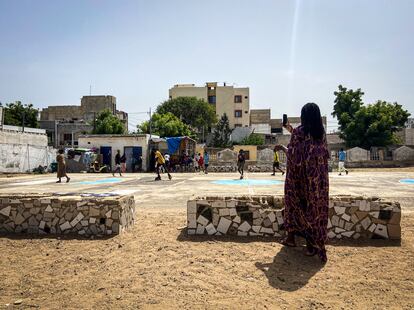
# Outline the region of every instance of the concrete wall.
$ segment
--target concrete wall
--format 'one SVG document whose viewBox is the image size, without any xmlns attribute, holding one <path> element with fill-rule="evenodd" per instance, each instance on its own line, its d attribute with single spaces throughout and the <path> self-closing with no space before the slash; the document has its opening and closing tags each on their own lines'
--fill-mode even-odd
<svg viewBox="0 0 414 310">
<path fill-rule="evenodd" d="M 145 172 L 148 168 L 148 164 L 149 152 L 148 148 L 149 144 L 149 135 L 84 135 L 79 137 L 79 147 L 84 148 L 90 148 L 94 147 L 98 149 L 102 146 L 112 147 L 112 167 L 115 163 L 115 157 L 117 150 L 120 150 L 122 155 L 124 151 L 124 147 L 134 147 L 132 146 L 142 147 L 142 156 L 143 160 L 142 167 Z"/>
<path fill-rule="evenodd" d="M 235 145 L 233 148 L 234 151 L 238 154 L 241 149 L 242 149 L 249 152 L 249 161 L 256 161 L 257 159 L 257 146 L 253 145 Z"/>
<path fill-rule="evenodd" d="M 43 166 L 49 166 L 49 164 L 55 160 L 56 150 L 47 146 L 47 134 L 39 134 L 15 131 L 2 130 L 0 133 L 0 173 L 23 173 L 32 170 L 40 165 Z"/>
<path fill-rule="evenodd" d="M 406 146 L 403 146 L 393 151 L 393 160 L 398 161 L 410 161 L 414 160 L 414 149 L 411 148 Z"/>
<path fill-rule="evenodd" d="M 205 101 L 208 102 L 207 93 L 207 87 L 201 87 L 185 86 L 182 86 L 178 87 L 174 87 L 169 90 L 169 94 L 170 98 L 174 99 L 178 97 L 196 97 Z"/>
<path fill-rule="evenodd" d="M 354 161 L 367 161 L 370 159 L 370 155 L 369 151 L 366 150 L 358 147 L 354 147 L 354 148 L 347 150 L 347 161 L 353 162 Z"/>
</svg>

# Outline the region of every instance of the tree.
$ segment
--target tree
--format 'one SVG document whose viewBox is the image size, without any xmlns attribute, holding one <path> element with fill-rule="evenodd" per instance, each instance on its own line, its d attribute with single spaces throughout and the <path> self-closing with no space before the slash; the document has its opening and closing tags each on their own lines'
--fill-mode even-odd
<svg viewBox="0 0 414 310">
<path fill-rule="evenodd" d="M 214 147 L 222 147 L 222 148 L 230 146 L 230 137 L 231 131 L 229 125 L 229 120 L 226 114 L 227 113 L 224 113 L 214 129 L 213 134 L 213 138 L 211 144 Z"/>
<path fill-rule="evenodd" d="M 151 130 L 152 134 L 158 135 L 161 137 L 168 137 L 187 136 L 194 137 L 194 133 L 188 125 L 184 124 L 181 120 L 171 113 L 168 112 L 164 114 L 154 113 L 151 119 Z M 150 125 L 149 121 L 146 121 L 141 124 L 137 126 L 138 132 L 143 133 L 150 134 Z"/>
<path fill-rule="evenodd" d="M 171 113 L 181 120 L 184 123 L 195 129 L 200 133 L 201 133 L 203 129 L 210 128 L 217 122 L 216 114 L 213 106 L 201 99 L 194 97 L 177 97 L 179 98 L 172 99 L 165 101 L 158 106 L 156 112 L 159 114 Z"/>
<path fill-rule="evenodd" d="M 24 121 L 24 127 L 38 128 L 39 126 L 38 121 L 38 117 L 39 111 L 34 108 L 32 104 L 27 104 L 23 105 L 19 100 L 14 103 L 7 103 L 3 110 L 4 114 L 4 125 L 22 126 Z"/>
<path fill-rule="evenodd" d="M 105 110 L 99 113 L 96 119 L 93 134 L 123 134 L 127 131 L 123 123 L 114 115 L 113 115 L 111 111 L 107 109 L 105 109 Z"/>
<path fill-rule="evenodd" d="M 336 97 L 334 108 L 332 115 L 338 119 L 340 133 L 340 137 L 345 140 L 348 147 L 353 147 L 358 146 L 368 149 L 374 146 L 386 146 L 398 143 L 399 141 L 395 133 L 403 127 L 410 114 L 397 103 L 390 103 L 383 101 L 378 101 L 374 104 L 365 106 L 361 98 L 364 93 L 359 88 L 357 91 L 349 90 L 339 84 L 339 91 L 334 92 Z"/>
<path fill-rule="evenodd" d="M 242 145 L 264 145 L 265 141 L 263 135 L 257 134 L 258 133 L 253 133 L 243 139 L 239 144 Z"/>
</svg>

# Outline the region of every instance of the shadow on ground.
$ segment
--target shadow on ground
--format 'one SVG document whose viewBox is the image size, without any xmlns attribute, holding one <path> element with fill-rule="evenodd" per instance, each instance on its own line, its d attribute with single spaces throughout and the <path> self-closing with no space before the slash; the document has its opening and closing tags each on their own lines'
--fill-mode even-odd
<svg viewBox="0 0 414 310">
<path fill-rule="evenodd" d="M 270 285 L 274 288 L 290 292 L 295 291 L 305 286 L 316 273 L 324 267 L 324 265 L 317 256 L 313 257 L 307 257 L 302 254 L 303 247 L 292 248 L 282 247 L 281 249 L 274 258 L 272 263 L 264 263 L 256 262 L 255 267 L 262 271 L 268 279 Z"/>
<path fill-rule="evenodd" d="M 187 235 L 187 228 L 183 228 L 177 237 L 177 241 L 182 242 L 207 242 L 205 241 L 224 242 L 246 243 L 255 242 L 279 242 L 280 238 L 276 237 L 250 236 L 243 236 L 225 235 L 221 236 L 199 235 Z M 333 239 L 335 240 L 330 240 L 325 244 L 332 246 L 355 247 L 397 247 L 401 246 L 401 240 L 375 239 L 362 239 L 358 240 L 350 239 Z M 305 243 L 304 239 L 300 237 L 296 237 L 296 242 L 298 246 L 306 244 Z"/>
</svg>

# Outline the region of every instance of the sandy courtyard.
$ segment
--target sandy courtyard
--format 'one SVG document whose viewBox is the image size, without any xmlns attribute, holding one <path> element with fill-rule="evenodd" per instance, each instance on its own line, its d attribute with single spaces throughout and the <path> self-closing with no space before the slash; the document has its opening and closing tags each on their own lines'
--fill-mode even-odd
<svg viewBox="0 0 414 310">
<path fill-rule="evenodd" d="M 187 199 L 194 195 L 215 194 L 240 194 L 283 193 L 283 184 L 267 186 L 227 186 L 212 184 L 215 180 L 236 178 L 237 174 L 177 174 L 172 181 L 154 182 L 151 174 L 128 175 L 116 183 L 93 183 L 112 176 L 83 174 L 73 175 L 71 184 L 55 184 L 53 175 L 0 178 L 0 192 L 105 192 L 119 190 L 134 193 L 137 204 L 137 222 L 133 229 L 119 236 L 106 239 L 36 238 L 5 236 L 0 237 L 0 307 L 55 309 L 107 309 L 168 308 L 271 309 L 314 308 L 333 309 L 414 309 L 414 185 L 399 184 L 399 179 L 414 178 L 414 169 L 356 171 L 347 176 L 340 177 L 334 174 L 330 176 L 331 194 L 373 195 L 400 201 L 403 209 L 401 243 L 379 240 L 333 243 L 328 244 L 328 263 L 323 267 L 316 258 L 303 257 L 301 248 L 284 248 L 271 238 L 186 237 L 185 232 Z M 269 174 L 248 174 L 249 179 L 270 179 Z M 274 179 L 284 181 L 280 175 Z"/>
</svg>

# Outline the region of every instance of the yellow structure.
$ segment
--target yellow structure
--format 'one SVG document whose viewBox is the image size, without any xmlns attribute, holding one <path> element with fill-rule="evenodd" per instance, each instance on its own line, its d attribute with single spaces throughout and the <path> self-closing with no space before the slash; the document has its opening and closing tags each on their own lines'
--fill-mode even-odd
<svg viewBox="0 0 414 310">
<path fill-rule="evenodd" d="M 249 161 L 257 161 L 257 146 L 255 145 L 234 145 L 233 150 L 238 153 L 242 148 L 244 152 L 245 152 L 247 156 L 246 160 Z"/>
<path fill-rule="evenodd" d="M 219 87 L 217 82 L 209 82 L 204 86 L 199 87 L 194 84 L 178 84 L 169 89 L 169 98 L 174 99 L 178 97 L 196 97 L 204 100 L 214 106 L 218 119 L 225 113 L 229 119 L 230 128 L 232 129 L 236 127 L 248 127 L 250 124 L 249 87 L 241 88 L 237 88 L 233 86 L 227 86 L 225 83 Z"/>
</svg>

